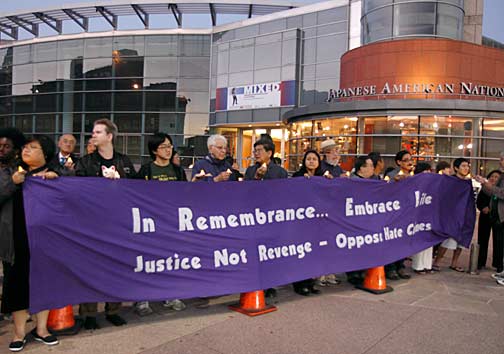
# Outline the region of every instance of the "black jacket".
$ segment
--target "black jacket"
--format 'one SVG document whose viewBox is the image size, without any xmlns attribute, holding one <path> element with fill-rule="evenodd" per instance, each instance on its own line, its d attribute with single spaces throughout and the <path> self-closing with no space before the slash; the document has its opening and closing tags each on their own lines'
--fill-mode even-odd
<svg viewBox="0 0 504 354">
<path fill-rule="evenodd" d="M 102 177 L 100 156 L 97 150 L 94 153 L 83 156 L 78 162 L 75 171 L 76 176 L 89 177 Z M 136 178 L 136 172 L 133 165 L 130 160 L 127 156 L 120 153 L 114 151 L 113 158 L 113 164 L 118 172 L 121 178 Z"/>
<path fill-rule="evenodd" d="M 264 175 L 263 180 L 288 178 L 288 172 L 280 166 L 271 161 L 268 165 L 266 174 Z M 257 169 L 262 165 L 257 163 L 249 167 L 248 167 L 245 173 L 245 180 L 254 180 Z"/>
<path fill-rule="evenodd" d="M 56 172 L 61 176 L 74 176 L 75 174 L 75 168 L 77 165 L 79 159 L 78 155 L 70 154 L 69 158 L 70 157 L 74 163 L 74 170 L 71 170 L 67 168 L 63 165 L 61 165 L 59 158 L 59 153 L 60 152 L 56 153 L 53 159 L 48 163 L 48 167 L 52 170 Z"/>
</svg>

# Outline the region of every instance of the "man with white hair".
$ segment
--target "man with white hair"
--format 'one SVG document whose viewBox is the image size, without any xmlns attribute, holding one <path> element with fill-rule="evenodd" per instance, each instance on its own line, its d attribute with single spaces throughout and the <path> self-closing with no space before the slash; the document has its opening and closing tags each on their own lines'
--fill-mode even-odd
<svg viewBox="0 0 504 354">
<path fill-rule="evenodd" d="M 339 161 L 341 157 L 339 150 L 336 143 L 333 139 L 328 139 L 323 141 L 320 146 L 321 154 L 323 158 L 321 166 L 323 172 L 328 172 L 334 177 L 339 177 L 343 172 L 342 168 L 339 165 Z"/>
<path fill-rule="evenodd" d="M 207 145 L 209 153 L 205 158 L 197 161 L 194 165 L 192 172 L 192 181 L 222 182 L 223 181 L 233 180 L 234 176 L 232 172 L 232 165 L 226 160 L 227 144 L 227 140 L 224 136 L 217 134 L 210 136 L 207 141 Z"/>
</svg>

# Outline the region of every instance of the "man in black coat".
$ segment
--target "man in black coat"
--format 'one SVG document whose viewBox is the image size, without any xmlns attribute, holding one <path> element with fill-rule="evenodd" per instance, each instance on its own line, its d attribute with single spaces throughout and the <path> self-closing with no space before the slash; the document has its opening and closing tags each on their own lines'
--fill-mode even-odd
<svg viewBox="0 0 504 354">
<path fill-rule="evenodd" d="M 58 141 L 58 145 L 59 151 L 49 163 L 49 166 L 53 169 L 60 175 L 75 175 L 75 168 L 78 158 L 74 153 L 75 148 L 76 144 L 76 138 L 71 134 L 63 134 Z"/>
</svg>

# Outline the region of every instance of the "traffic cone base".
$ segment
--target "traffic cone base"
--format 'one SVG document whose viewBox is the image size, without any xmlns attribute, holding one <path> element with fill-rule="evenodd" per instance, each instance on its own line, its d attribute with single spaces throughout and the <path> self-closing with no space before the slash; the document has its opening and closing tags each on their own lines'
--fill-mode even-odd
<svg viewBox="0 0 504 354">
<path fill-rule="evenodd" d="M 78 333 L 82 325 L 82 321 L 78 320 L 76 321 L 74 318 L 72 305 L 68 305 L 62 308 L 50 310 L 47 322 L 47 326 L 51 333 L 58 335 L 74 335 Z"/>
<path fill-rule="evenodd" d="M 264 290 L 254 291 L 240 294 L 240 301 L 238 304 L 230 305 L 228 309 L 250 316 L 256 316 L 272 312 L 277 310 L 277 307 L 270 305 L 266 305 L 264 298 L 264 293 Z"/>
<path fill-rule="evenodd" d="M 382 294 L 387 293 L 393 291 L 392 287 L 386 285 L 386 279 L 383 265 L 379 267 L 371 268 L 367 270 L 366 274 L 365 279 L 362 285 L 357 285 L 356 288 L 367 291 L 374 294 Z"/>
</svg>

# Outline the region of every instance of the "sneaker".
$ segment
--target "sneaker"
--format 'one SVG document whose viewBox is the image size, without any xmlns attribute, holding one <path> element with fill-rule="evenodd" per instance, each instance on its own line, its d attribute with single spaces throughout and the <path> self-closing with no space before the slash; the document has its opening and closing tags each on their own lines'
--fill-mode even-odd
<svg viewBox="0 0 504 354">
<path fill-rule="evenodd" d="M 499 273 L 495 273 L 491 275 L 492 278 L 497 280 L 502 279 L 504 279 L 504 271 L 503 271 Z"/>
<path fill-rule="evenodd" d="M 181 311 L 185 309 L 186 307 L 186 306 L 182 301 L 178 299 L 173 299 L 175 300 L 169 300 L 163 301 L 163 306 L 166 307 L 170 308 L 176 311 Z"/>
<path fill-rule="evenodd" d="M 93 330 L 100 329 L 100 327 L 97 322 L 96 317 L 88 316 L 86 316 L 83 325 L 86 330 Z"/>
<path fill-rule="evenodd" d="M 146 316 L 153 313 L 153 310 L 150 308 L 149 303 L 148 301 L 140 301 L 142 302 L 137 302 L 135 305 L 135 312 L 140 316 Z"/>
<path fill-rule="evenodd" d="M 35 340 L 43 343 L 50 346 L 55 345 L 57 345 L 59 342 L 57 338 L 53 335 L 50 334 L 45 337 L 42 337 L 37 334 L 36 329 L 35 327 L 31 332 L 31 334 L 34 338 Z"/>
<path fill-rule="evenodd" d="M 337 279 L 336 278 L 334 274 L 326 276 L 326 283 L 329 285 L 339 285 L 341 282 Z"/>
<path fill-rule="evenodd" d="M 24 349 L 24 347 L 26 343 L 26 338 L 25 338 L 21 341 L 14 341 L 9 344 L 9 350 L 13 352 L 18 352 Z"/>
<path fill-rule="evenodd" d="M 498 284 L 504 286 L 504 278 L 502 279 L 500 279 L 496 280 Z"/>
</svg>

